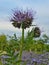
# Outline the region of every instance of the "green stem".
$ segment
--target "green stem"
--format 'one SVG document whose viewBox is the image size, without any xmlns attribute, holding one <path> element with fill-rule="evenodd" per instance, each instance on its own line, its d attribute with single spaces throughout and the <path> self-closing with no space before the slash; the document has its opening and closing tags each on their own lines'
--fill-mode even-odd
<svg viewBox="0 0 49 65">
<path fill-rule="evenodd" d="M 24 29 L 22 27 L 22 41 L 20 45 L 20 53 L 19 60 L 21 60 L 23 48 L 24 38 Z"/>
<path fill-rule="evenodd" d="M 24 42 L 24 28 L 22 28 L 22 45 Z"/>
<path fill-rule="evenodd" d="M 22 41 L 20 45 L 20 51 L 19 56 L 19 60 L 21 60 L 22 56 L 23 47 L 24 39 L 24 29 L 22 26 Z M 23 24 L 21 25 L 23 26 Z M 20 65 L 20 63 L 18 64 Z"/>
</svg>

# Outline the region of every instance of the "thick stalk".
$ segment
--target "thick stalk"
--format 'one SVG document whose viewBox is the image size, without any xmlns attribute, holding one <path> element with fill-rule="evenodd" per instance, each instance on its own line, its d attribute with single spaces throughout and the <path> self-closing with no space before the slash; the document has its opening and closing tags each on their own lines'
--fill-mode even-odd
<svg viewBox="0 0 49 65">
<path fill-rule="evenodd" d="M 24 29 L 22 26 L 22 40 L 20 45 L 20 49 L 19 58 L 20 61 L 22 58 L 22 53 L 23 49 L 24 37 Z M 23 24 L 21 25 L 23 26 Z M 20 65 L 20 63 L 18 64 Z"/>
<path fill-rule="evenodd" d="M 22 28 L 22 46 L 24 42 L 24 28 Z"/>
<path fill-rule="evenodd" d="M 20 45 L 20 58 L 19 56 L 20 60 L 21 60 L 23 48 L 24 38 L 24 29 L 22 27 L 22 41 Z"/>
</svg>

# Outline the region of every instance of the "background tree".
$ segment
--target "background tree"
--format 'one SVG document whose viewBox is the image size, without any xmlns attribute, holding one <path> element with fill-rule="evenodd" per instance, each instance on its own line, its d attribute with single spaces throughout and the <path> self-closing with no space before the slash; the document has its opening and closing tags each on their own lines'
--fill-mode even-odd
<svg viewBox="0 0 49 65">
<path fill-rule="evenodd" d="M 7 45 L 7 39 L 6 35 L 2 34 L 1 36 L 0 34 L 0 49 L 1 51 L 5 51 L 5 49 Z"/>
</svg>

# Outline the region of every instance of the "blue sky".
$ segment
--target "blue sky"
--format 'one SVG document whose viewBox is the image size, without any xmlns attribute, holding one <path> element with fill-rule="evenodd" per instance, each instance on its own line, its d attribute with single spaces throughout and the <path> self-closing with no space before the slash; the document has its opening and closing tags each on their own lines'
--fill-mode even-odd
<svg viewBox="0 0 49 65">
<path fill-rule="evenodd" d="M 12 35 L 15 31 L 15 34 L 17 30 L 17 34 L 21 32 L 21 28 L 19 31 L 19 29 L 15 29 L 10 22 L 10 20 L 9 19 L 12 13 L 12 9 L 19 8 L 25 9 L 29 8 L 27 9 L 31 9 L 35 11 L 36 11 L 36 13 L 34 23 L 35 24 L 40 27 L 41 31 L 44 31 L 41 33 L 45 32 L 44 33 L 48 34 L 49 30 L 49 0 L 0 0 L 0 33 L 10 34 L 11 31 Z M 28 29 L 25 31 L 26 32 Z M 29 29 L 31 29 L 30 27 Z M 8 31 L 8 32 L 7 33 L 7 31 Z"/>
</svg>

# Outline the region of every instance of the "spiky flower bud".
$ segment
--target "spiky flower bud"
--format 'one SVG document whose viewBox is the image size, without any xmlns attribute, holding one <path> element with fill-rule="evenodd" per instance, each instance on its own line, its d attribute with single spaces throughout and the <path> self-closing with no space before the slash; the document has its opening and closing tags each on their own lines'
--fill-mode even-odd
<svg viewBox="0 0 49 65">
<path fill-rule="evenodd" d="M 39 27 L 35 27 L 34 32 L 34 37 L 39 37 L 41 35 L 41 31 L 40 31 Z"/>
</svg>

